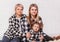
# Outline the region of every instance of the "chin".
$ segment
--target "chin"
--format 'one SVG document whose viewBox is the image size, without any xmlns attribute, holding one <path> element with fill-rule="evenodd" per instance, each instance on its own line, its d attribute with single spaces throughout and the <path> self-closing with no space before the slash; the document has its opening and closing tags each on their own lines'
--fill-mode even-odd
<svg viewBox="0 0 60 42">
<path fill-rule="evenodd" d="M 37 30 L 34 32 L 39 32 Z"/>
<path fill-rule="evenodd" d="M 35 16 L 37 14 L 32 14 Z"/>
<path fill-rule="evenodd" d="M 21 14 L 22 13 L 18 14 L 21 15 Z"/>
</svg>

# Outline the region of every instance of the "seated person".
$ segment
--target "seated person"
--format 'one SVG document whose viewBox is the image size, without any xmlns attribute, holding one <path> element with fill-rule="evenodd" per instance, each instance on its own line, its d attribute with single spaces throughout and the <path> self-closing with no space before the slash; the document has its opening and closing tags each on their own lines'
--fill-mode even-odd
<svg viewBox="0 0 60 42">
<path fill-rule="evenodd" d="M 60 39 L 60 35 L 55 35 L 57 36 L 52 37 L 57 40 Z"/>
<path fill-rule="evenodd" d="M 31 42 L 36 42 L 38 41 L 41 42 L 39 41 L 43 42 L 51 40 L 53 40 L 53 38 L 52 38 L 43 32 L 40 32 L 40 27 L 38 22 L 36 22 L 32 23 L 32 24 L 30 32 L 26 35 L 26 41 Z M 30 38 L 29 36 L 30 34 Z"/>
</svg>

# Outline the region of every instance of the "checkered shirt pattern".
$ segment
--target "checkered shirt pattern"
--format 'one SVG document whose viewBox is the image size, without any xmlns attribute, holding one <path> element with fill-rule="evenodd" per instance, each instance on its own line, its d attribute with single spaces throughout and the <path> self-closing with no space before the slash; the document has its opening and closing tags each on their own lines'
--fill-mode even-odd
<svg viewBox="0 0 60 42">
<path fill-rule="evenodd" d="M 26 37 L 24 38 L 23 39 L 24 42 L 28 41 L 37 40 L 35 41 L 40 41 L 39 36 L 40 38 L 41 33 L 44 37 L 45 36 L 47 35 L 43 32 L 40 32 L 40 31 L 36 33 L 31 29 L 30 31 L 31 35 L 31 38 L 27 39 Z"/>
<path fill-rule="evenodd" d="M 27 21 L 26 15 L 24 14 L 22 14 L 22 16 L 20 20 L 20 22 L 17 18 L 16 20 L 16 14 L 15 14 L 9 18 L 9 26 L 7 30 L 4 34 L 4 36 L 6 36 L 10 39 L 17 37 L 21 37 L 21 35 L 24 36 L 25 36 L 25 35 L 29 30 L 30 27 Z M 21 24 L 21 32 L 19 29 L 20 26 Z M 20 23 L 20 24 L 19 26 L 19 21 Z"/>
</svg>

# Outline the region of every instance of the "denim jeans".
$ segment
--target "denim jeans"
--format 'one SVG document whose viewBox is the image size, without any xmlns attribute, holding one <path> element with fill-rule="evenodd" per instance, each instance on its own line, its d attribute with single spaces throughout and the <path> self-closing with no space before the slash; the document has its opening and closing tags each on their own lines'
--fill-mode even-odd
<svg viewBox="0 0 60 42">
<path fill-rule="evenodd" d="M 21 39 L 17 37 L 10 40 L 10 39 L 5 36 L 3 36 L 2 42 L 21 42 Z"/>
</svg>

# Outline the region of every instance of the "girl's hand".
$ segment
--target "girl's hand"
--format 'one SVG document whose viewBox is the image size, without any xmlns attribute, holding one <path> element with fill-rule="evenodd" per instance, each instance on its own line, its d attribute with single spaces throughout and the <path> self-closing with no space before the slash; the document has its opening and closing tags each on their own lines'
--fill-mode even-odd
<svg viewBox="0 0 60 42">
<path fill-rule="evenodd" d="M 41 34 L 39 38 L 41 42 L 42 41 L 43 41 L 44 38 Z"/>
<path fill-rule="evenodd" d="M 31 36 L 30 32 L 27 32 L 26 35 L 27 38 L 30 38 Z"/>
<path fill-rule="evenodd" d="M 36 42 L 34 39 L 32 42 Z"/>
</svg>

